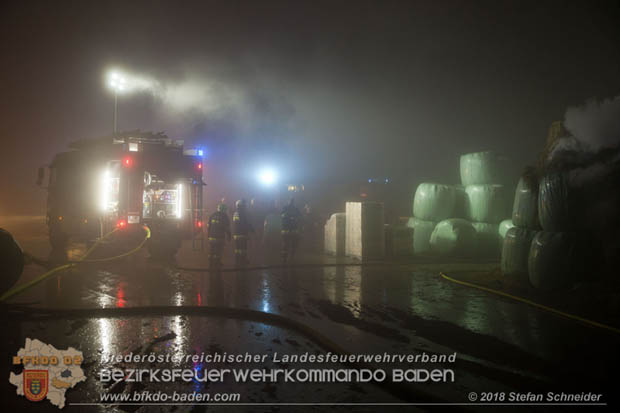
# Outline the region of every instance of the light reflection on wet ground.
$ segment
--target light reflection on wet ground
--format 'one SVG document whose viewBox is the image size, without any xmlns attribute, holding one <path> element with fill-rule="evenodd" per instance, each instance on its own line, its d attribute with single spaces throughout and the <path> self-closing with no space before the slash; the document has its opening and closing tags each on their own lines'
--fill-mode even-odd
<svg viewBox="0 0 620 413">
<path fill-rule="evenodd" d="M 446 264 L 399 267 L 343 267 L 278 269 L 214 274 L 184 271 L 148 259 L 145 251 L 113 265 L 87 265 L 37 286 L 14 301 L 49 308 L 119 308 L 163 305 L 180 306 L 211 306 L 244 308 L 284 315 L 323 333 L 354 353 L 415 353 L 423 351 L 439 353 L 457 352 L 462 362 L 457 366 L 458 382 L 441 388 L 442 396 L 460 401 L 469 390 L 510 390 L 531 380 L 531 386 L 541 386 L 541 379 L 555 381 L 575 370 L 603 374 L 615 365 L 617 358 L 608 359 L 618 344 L 615 338 L 519 304 L 440 280 L 436 272 L 450 267 Z M 265 324 L 214 318 L 173 315 L 168 317 L 138 318 L 99 318 L 85 321 L 37 323 L 15 326 L 9 341 L 9 353 L 22 344 L 25 337 L 35 337 L 61 348 L 71 344 L 90 356 L 89 372 L 95 373 L 101 366 L 98 361 L 101 355 L 140 350 L 157 338 L 170 337 L 153 345 L 157 350 L 172 354 L 213 351 L 265 353 L 277 348 L 290 353 L 319 350 L 315 344 L 293 332 Z M 391 396 L 372 386 L 363 390 L 329 386 L 304 391 L 303 386 L 285 386 L 274 389 L 251 385 L 242 390 L 254 400 L 264 401 L 277 400 L 393 400 Z M 180 264 L 199 267 L 205 265 L 205 256 L 185 250 L 177 257 Z M 334 258 L 309 255 L 298 258 L 300 262 L 334 262 Z M 88 391 L 80 396 L 83 400 L 93 400 L 100 389 L 89 380 Z M 493 265 L 452 265 L 461 269 L 491 269 Z M 23 277 L 31 277 L 42 269 L 30 267 Z M 592 347 L 592 340 L 597 340 L 597 352 L 583 351 Z M 231 392 L 239 389 L 229 384 Z"/>
</svg>

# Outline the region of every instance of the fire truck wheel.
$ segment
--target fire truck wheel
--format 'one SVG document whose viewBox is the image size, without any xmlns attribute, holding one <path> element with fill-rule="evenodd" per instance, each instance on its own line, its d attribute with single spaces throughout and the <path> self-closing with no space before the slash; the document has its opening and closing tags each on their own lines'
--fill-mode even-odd
<svg viewBox="0 0 620 413">
<path fill-rule="evenodd" d="M 69 241 L 69 236 L 63 232 L 58 228 L 50 227 L 49 232 L 49 239 L 53 250 L 61 251 L 66 249 Z"/>
</svg>

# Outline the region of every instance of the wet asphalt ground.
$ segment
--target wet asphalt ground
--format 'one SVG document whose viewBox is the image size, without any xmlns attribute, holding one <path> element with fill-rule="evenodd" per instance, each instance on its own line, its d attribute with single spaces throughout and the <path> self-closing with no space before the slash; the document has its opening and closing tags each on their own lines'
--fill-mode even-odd
<svg viewBox="0 0 620 413">
<path fill-rule="evenodd" d="M 153 260 L 145 250 L 120 261 L 102 264 L 85 264 L 44 282 L 11 300 L 9 304 L 48 309 L 111 309 L 105 316 L 53 317 L 37 320 L 3 311 L 2 355 L 6 365 L 6 379 L 2 385 L 2 404 L 14 411 L 57 411 L 48 401 L 34 404 L 15 394 L 15 387 L 8 382 L 9 371 L 20 372 L 10 361 L 28 336 L 62 349 L 73 347 L 84 353 L 83 368 L 88 379 L 66 393 L 68 411 L 158 412 L 245 411 L 311 411 L 324 410 L 375 411 L 387 409 L 419 410 L 426 406 L 372 406 L 365 403 L 399 403 L 415 401 L 417 390 L 448 403 L 463 403 L 468 411 L 496 411 L 499 406 L 468 405 L 470 393 L 535 392 L 602 392 L 604 401 L 614 401 L 619 336 L 570 321 L 513 301 L 441 280 L 439 270 L 449 274 L 490 271 L 499 263 L 409 261 L 364 267 L 292 267 L 215 273 L 180 270 L 176 267 L 207 267 L 206 252 L 194 251 L 187 242 L 172 263 Z M 453 383 L 412 383 L 410 397 L 406 401 L 386 385 L 335 383 L 237 383 L 232 380 L 209 383 L 130 383 L 110 386 L 97 381 L 97 375 L 103 368 L 153 367 L 103 361 L 104 356 L 119 354 L 155 354 L 248 353 L 270 355 L 263 364 L 183 363 L 154 366 L 158 368 L 316 368 L 316 365 L 273 362 L 273 354 L 324 354 L 329 350 L 314 336 L 263 320 L 232 318 L 214 314 L 179 314 L 172 311 L 134 315 L 115 315 L 114 309 L 155 307 L 221 307 L 254 310 L 283 316 L 319 333 L 353 354 L 457 354 L 457 362 L 438 365 L 456 371 Z M 99 401 L 101 392 L 128 393 L 141 391 L 239 393 L 243 403 L 255 403 L 251 406 L 209 405 L 80 405 Z M 13 233 L 22 246 L 34 256 L 47 259 L 50 253 L 43 218 L 15 217 L 2 219 L 0 225 Z M 351 261 L 306 250 L 297 255 L 293 264 L 346 263 Z M 250 266 L 278 264 L 277 251 L 267 251 L 257 242 L 253 243 Z M 46 270 L 41 265 L 28 265 L 18 284 L 29 281 Z M 563 411 L 566 407 L 503 406 L 501 410 Z M 437 368 L 437 364 L 393 364 L 375 365 L 381 368 Z M 86 248 L 76 243 L 68 254 L 77 258 Z M 346 406 L 325 406 L 317 403 L 350 403 Z M 323 364 L 320 368 L 344 368 L 338 364 Z M 233 263 L 230 254 L 225 258 L 225 267 Z M 98 254 L 113 253 L 104 246 Z"/>
</svg>

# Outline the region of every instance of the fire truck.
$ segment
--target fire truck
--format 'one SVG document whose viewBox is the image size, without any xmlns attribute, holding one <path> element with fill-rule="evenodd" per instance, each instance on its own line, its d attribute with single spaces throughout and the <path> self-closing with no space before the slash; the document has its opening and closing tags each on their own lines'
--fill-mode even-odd
<svg viewBox="0 0 620 413">
<path fill-rule="evenodd" d="M 144 225 L 149 227 L 152 235 L 147 244 L 152 257 L 171 257 L 176 253 L 184 239 L 191 239 L 194 249 L 203 249 L 203 158 L 201 149 L 183 150 L 183 141 L 175 141 L 160 133 L 133 131 L 95 139 L 84 139 L 71 143 L 67 152 L 58 153 L 48 167 L 39 169 L 37 184 L 41 186 L 47 179 L 47 220 L 50 242 L 54 250 L 65 250 L 70 240 L 89 243 L 117 228 L 119 233 L 130 234 L 140 234 Z"/>
</svg>

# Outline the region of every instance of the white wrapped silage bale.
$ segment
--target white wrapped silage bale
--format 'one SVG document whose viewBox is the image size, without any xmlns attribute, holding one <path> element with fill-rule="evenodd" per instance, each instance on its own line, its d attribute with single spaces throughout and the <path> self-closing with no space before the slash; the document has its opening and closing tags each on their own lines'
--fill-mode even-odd
<svg viewBox="0 0 620 413">
<path fill-rule="evenodd" d="M 456 190 L 454 186 L 434 183 L 423 183 L 418 186 L 414 196 L 413 207 L 414 217 L 424 220 L 431 221 L 440 221 L 449 218 L 453 216 L 456 203 Z"/>
<path fill-rule="evenodd" d="M 528 259 L 532 240 L 538 231 L 517 227 L 512 227 L 506 233 L 503 243 L 501 261 L 501 269 L 503 274 L 508 277 L 512 277 L 523 282 L 529 282 L 528 273 Z"/>
<path fill-rule="evenodd" d="M 466 186 L 472 185 L 489 184 L 501 184 L 506 183 L 507 158 L 492 151 L 480 152 L 465 154 L 460 157 L 460 174 L 462 184 Z"/>
<path fill-rule="evenodd" d="M 498 224 L 503 220 L 510 216 L 510 204 L 505 185 L 470 185 L 465 188 L 467 195 L 467 199 L 466 208 L 468 219 L 475 222 L 482 222 Z"/>
<path fill-rule="evenodd" d="M 410 218 L 407 224 L 408 227 L 413 228 L 413 246 L 414 254 L 418 254 L 427 252 L 431 250 L 430 241 L 431 235 L 437 224 L 437 222 L 433 221 L 427 221 L 416 218 Z"/>
<path fill-rule="evenodd" d="M 463 219 L 455 218 L 439 221 L 431 235 L 430 242 L 432 250 L 442 255 L 455 256 L 465 256 L 472 255 L 475 250 L 476 242 L 476 231 L 470 222 Z"/>
</svg>

